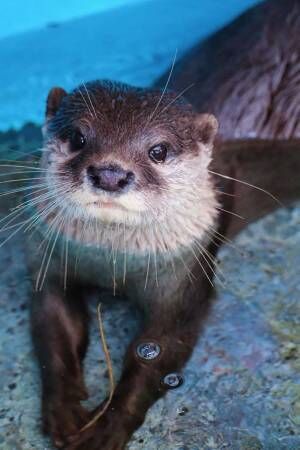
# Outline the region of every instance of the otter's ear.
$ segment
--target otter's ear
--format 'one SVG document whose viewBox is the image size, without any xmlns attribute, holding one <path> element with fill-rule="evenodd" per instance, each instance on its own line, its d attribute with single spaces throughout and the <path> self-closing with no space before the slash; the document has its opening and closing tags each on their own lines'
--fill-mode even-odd
<svg viewBox="0 0 300 450">
<path fill-rule="evenodd" d="M 211 114 L 198 114 L 195 120 L 195 128 L 197 136 L 198 141 L 202 142 L 205 146 L 211 147 L 218 130 L 218 122 L 216 118 Z"/>
<path fill-rule="evenodd" d="M 50 90 L 50 91 L 47 98 L 46 105 L 46 120 L 50 119 L 55 115 L 61 104 L 62 99 L 67 95 L 67 92 L 63 89 L 59 87 L 55 87 Z"/>
</svg>

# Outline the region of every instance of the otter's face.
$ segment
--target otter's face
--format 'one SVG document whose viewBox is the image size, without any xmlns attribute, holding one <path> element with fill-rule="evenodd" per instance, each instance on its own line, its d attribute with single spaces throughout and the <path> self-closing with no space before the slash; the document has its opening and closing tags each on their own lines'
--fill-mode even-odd
<svg viewBox="0 0 300 450">
<path fill-rule="evenodd" d="M 78 88 L 69 94 L 59 88 L 52 89 L 47 99 L 47 120 L 45 126 L 45 150 L 42 163 L 48 168 L 49 189 L 56 189 L 62 205 L 75 215 L 96 218 L 106 223 L 124 223 L 130 225 L 153 222 L 159 223 L 171 216 L 179 217 L 188 210 L 193 214 L 196 192 L 198 200 L 197 208 L 203 207 L 203 221 L 206 213 L 202 202 L 208 195 L 208 184 L 210 190 L 207 167 L 210 160 L 210 153 L 217 126 L 215 118 L 209 115 L 196 115 L 190 106 L 169 93 L 162 96 L 161 92 L 133 88 L 123 85 L 104 82 L 93 82 Z"/>
</svg>

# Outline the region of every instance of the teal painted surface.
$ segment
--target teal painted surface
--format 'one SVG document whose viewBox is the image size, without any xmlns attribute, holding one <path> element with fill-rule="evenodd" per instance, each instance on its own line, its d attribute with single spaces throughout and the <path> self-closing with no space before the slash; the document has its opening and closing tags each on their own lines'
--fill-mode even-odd
<svg viewBox="0 0 300 450">
<path fill-rule="evenodd" d="M 0 78 L 1 87 L 0 94 L 0 129 L 6 129 L 12 126 L 19 127 L 26 121 L 30 120 L 41 123 L 43 119 L 45 99 L 49 89 L 54 85 L 61 85 L 68 89 L 83 81 L 100 78 L 109 78 L 143 86 L 147 86 L 166 69 L 170 66 L 177 48 L 179 56 L 188 48 L 200 39 L 202 39 L 232 19 L 257 1 L 253 0 L 147 0 L 118 9 L 111 10 L 74 20 L 55 24 L 49 27 L 0 40 L 0 59 L 1 63 Z"/>
<path fill-rule="evenodd" d="M 26 0 L 26 2 L 19 0 L 11 0 L 1 7 L 0 24 L 0 39 L 5 37 L 35 29 L 41 28 L 52 23 L 57 23 L 87 15 L 124 6 L 125 5 L 146 1 L 147 0 L 62 0 Z"/>
</svg>

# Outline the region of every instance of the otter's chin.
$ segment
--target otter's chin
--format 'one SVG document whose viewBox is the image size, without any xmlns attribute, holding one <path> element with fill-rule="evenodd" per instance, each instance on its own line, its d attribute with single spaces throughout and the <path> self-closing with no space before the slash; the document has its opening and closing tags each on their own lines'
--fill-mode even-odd
<svg viewBox="0 0 300 450">
<path fill-rule="evenodd" d="M 97 195 L 83 190 L 73 193 L 70 199 L 73 206 L 77 207 L 82 215 L 97 219 L 105 223 L 123 223 L 135 225 L 140 224 L 142 216 L 147 213 L 145 203 L 141 197 L 132 193 L 128 193 L 115 197 L 107 195 Z"/>
<path fill-rule="evenodd" d="M 98 219 L 105 223 L 118 222 L 123 222 L 130 212 L 125 209 L 125 208 L 114 203 L 108 202 L 103 202 L 98 201 L 90 203 L 82 205 L 82 209 L 91 217 Z"/>
<path fill-rule="evenodd" d="M 96 202 L 86 205 L 82 208 L 84 215 L 89 215 L 90 217 L 98 220 L 105 224 L 125 224 L 131 226 L 138 226 L 141 222 L 142 218 L 142 214 L 136 211 L 129 210 L 121 206 L 111 204 L 99 203 Z"/>
</svg>

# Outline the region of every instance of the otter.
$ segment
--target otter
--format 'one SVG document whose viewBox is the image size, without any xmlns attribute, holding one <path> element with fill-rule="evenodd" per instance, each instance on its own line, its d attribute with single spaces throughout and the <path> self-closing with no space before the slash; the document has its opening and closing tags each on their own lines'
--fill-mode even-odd
<svg viewBox="0 0 300 450">
<path fill-rule="evenodd" d="M 279 202 L 286 204 L 300 195 L 300 143 L 298 139 L 294 116 L 290 111 L 286 125 L 295 139 L 283 140 L 275 133 L 276 140 L 255 139 L 223 140 L 227 135 L 222 130 L 222 115 L 216 112 L 221 124 L 220 143 L 217 138 L 218 122 L 207 103 L 200 101 L 200 106 L 165 87 L 144 89 L 109 81 L 94 81 L 80 86 L 68 93 L 62 88 L 53 88 L 48 95 L 44 129 L 44 144 L 40 169 L 36 169 L 38 189 L 24 207 L 30 214 L 21 226 L 32 229 L 31 238 L 28 242 L 28 263 L 32 274 L 33 290 L 31 312 L 32 335 L 40 367 L 42 382 L 42 412 L 44 428 L 57 448 L 114 450 L 123 449 L 133 433 L 143 422 L 148 409 L 171 387 L 181 382 L 181 370 L 189 358 L 209 310 L 213 289 L 212 279 L 216 274 L 216 253 L 224 238 L 234 236 L 245 224 L 278 207 Z M 85 428 L 92 415 L 80 403 L 87 395 L 82 372 L 82 365 L 88 343 L 89 316 L 86 297 L 90 287 L 110 290 L 134 300 L 145 315 L 141 331 L 127 349 L 123 371 L 108 408 L 100 420 Z M 272 98 L 269 118 L 274 110 L 278 114 L 276 97 Z M 234 116 L 237 107 L 231 102 L 229 118 Z M 267 2 L 270 14 L 279 2 Z M 266 137 L 258 126 L 256 138 Z M 224 82 L 224 109 L 228 92 Z M 214 90 L 220 93 L 222 89 L 217 83 Z M 252 18 L 261 6 L 249 13 Z"/>
<path fill-rule="evenodd" d="M 205 315 L 208 304 L 205 300 L 212 284 L 215 248 L 210 243 L 209 235 L 218 231 L 218 215 L 219 203 L 208 168 L 211 161 L 213 142 L 217 129 L 217 120 L 210 114 L 198 114 L 183 100 L 176 100 L 176 94 L 146 89 L 140 89 L 117 83 L 96 81 L 80 86 L 69 94 L 60 88 L 53 88 L 48 96 L 44 132 L 46 140 L 40 167 L 46 190 L 33 201 L 35 205 L 27 223 L 39 217 L 29 244 L 28 258 L 35 289 L 32 305 L 32 332 L 41 368 L 43 386 L 42 407 L 45 427 L 51 435 L 56 446 L 66 445 L 66 440 L 88 421 L 80 401 L 85 392 L 82 376 L 82 361 L 88 341 L 88 316 L 85 298 L 86 287 L 91 286 L 126 295 L 138 303 L 145 312 L 144 330 L 132 343 L 127 353 L 123 375 L 115 391 L 110 407 L 98 423 L 80 434 L 77 448 L 123 448 L 134 429 L 141 424 L 148 409 L 169 387 L 163 383 L 164 377 L 179 370 L 190 354 L 197 337 L 198 321 Z M 154 360 L 140 357 L 137 349 L 141 346 L 160 349 Z M 45 246 L 41 258 L 41 244 Z M 197 286 L 201 277 L 201 289 Z"/>
</svg>

